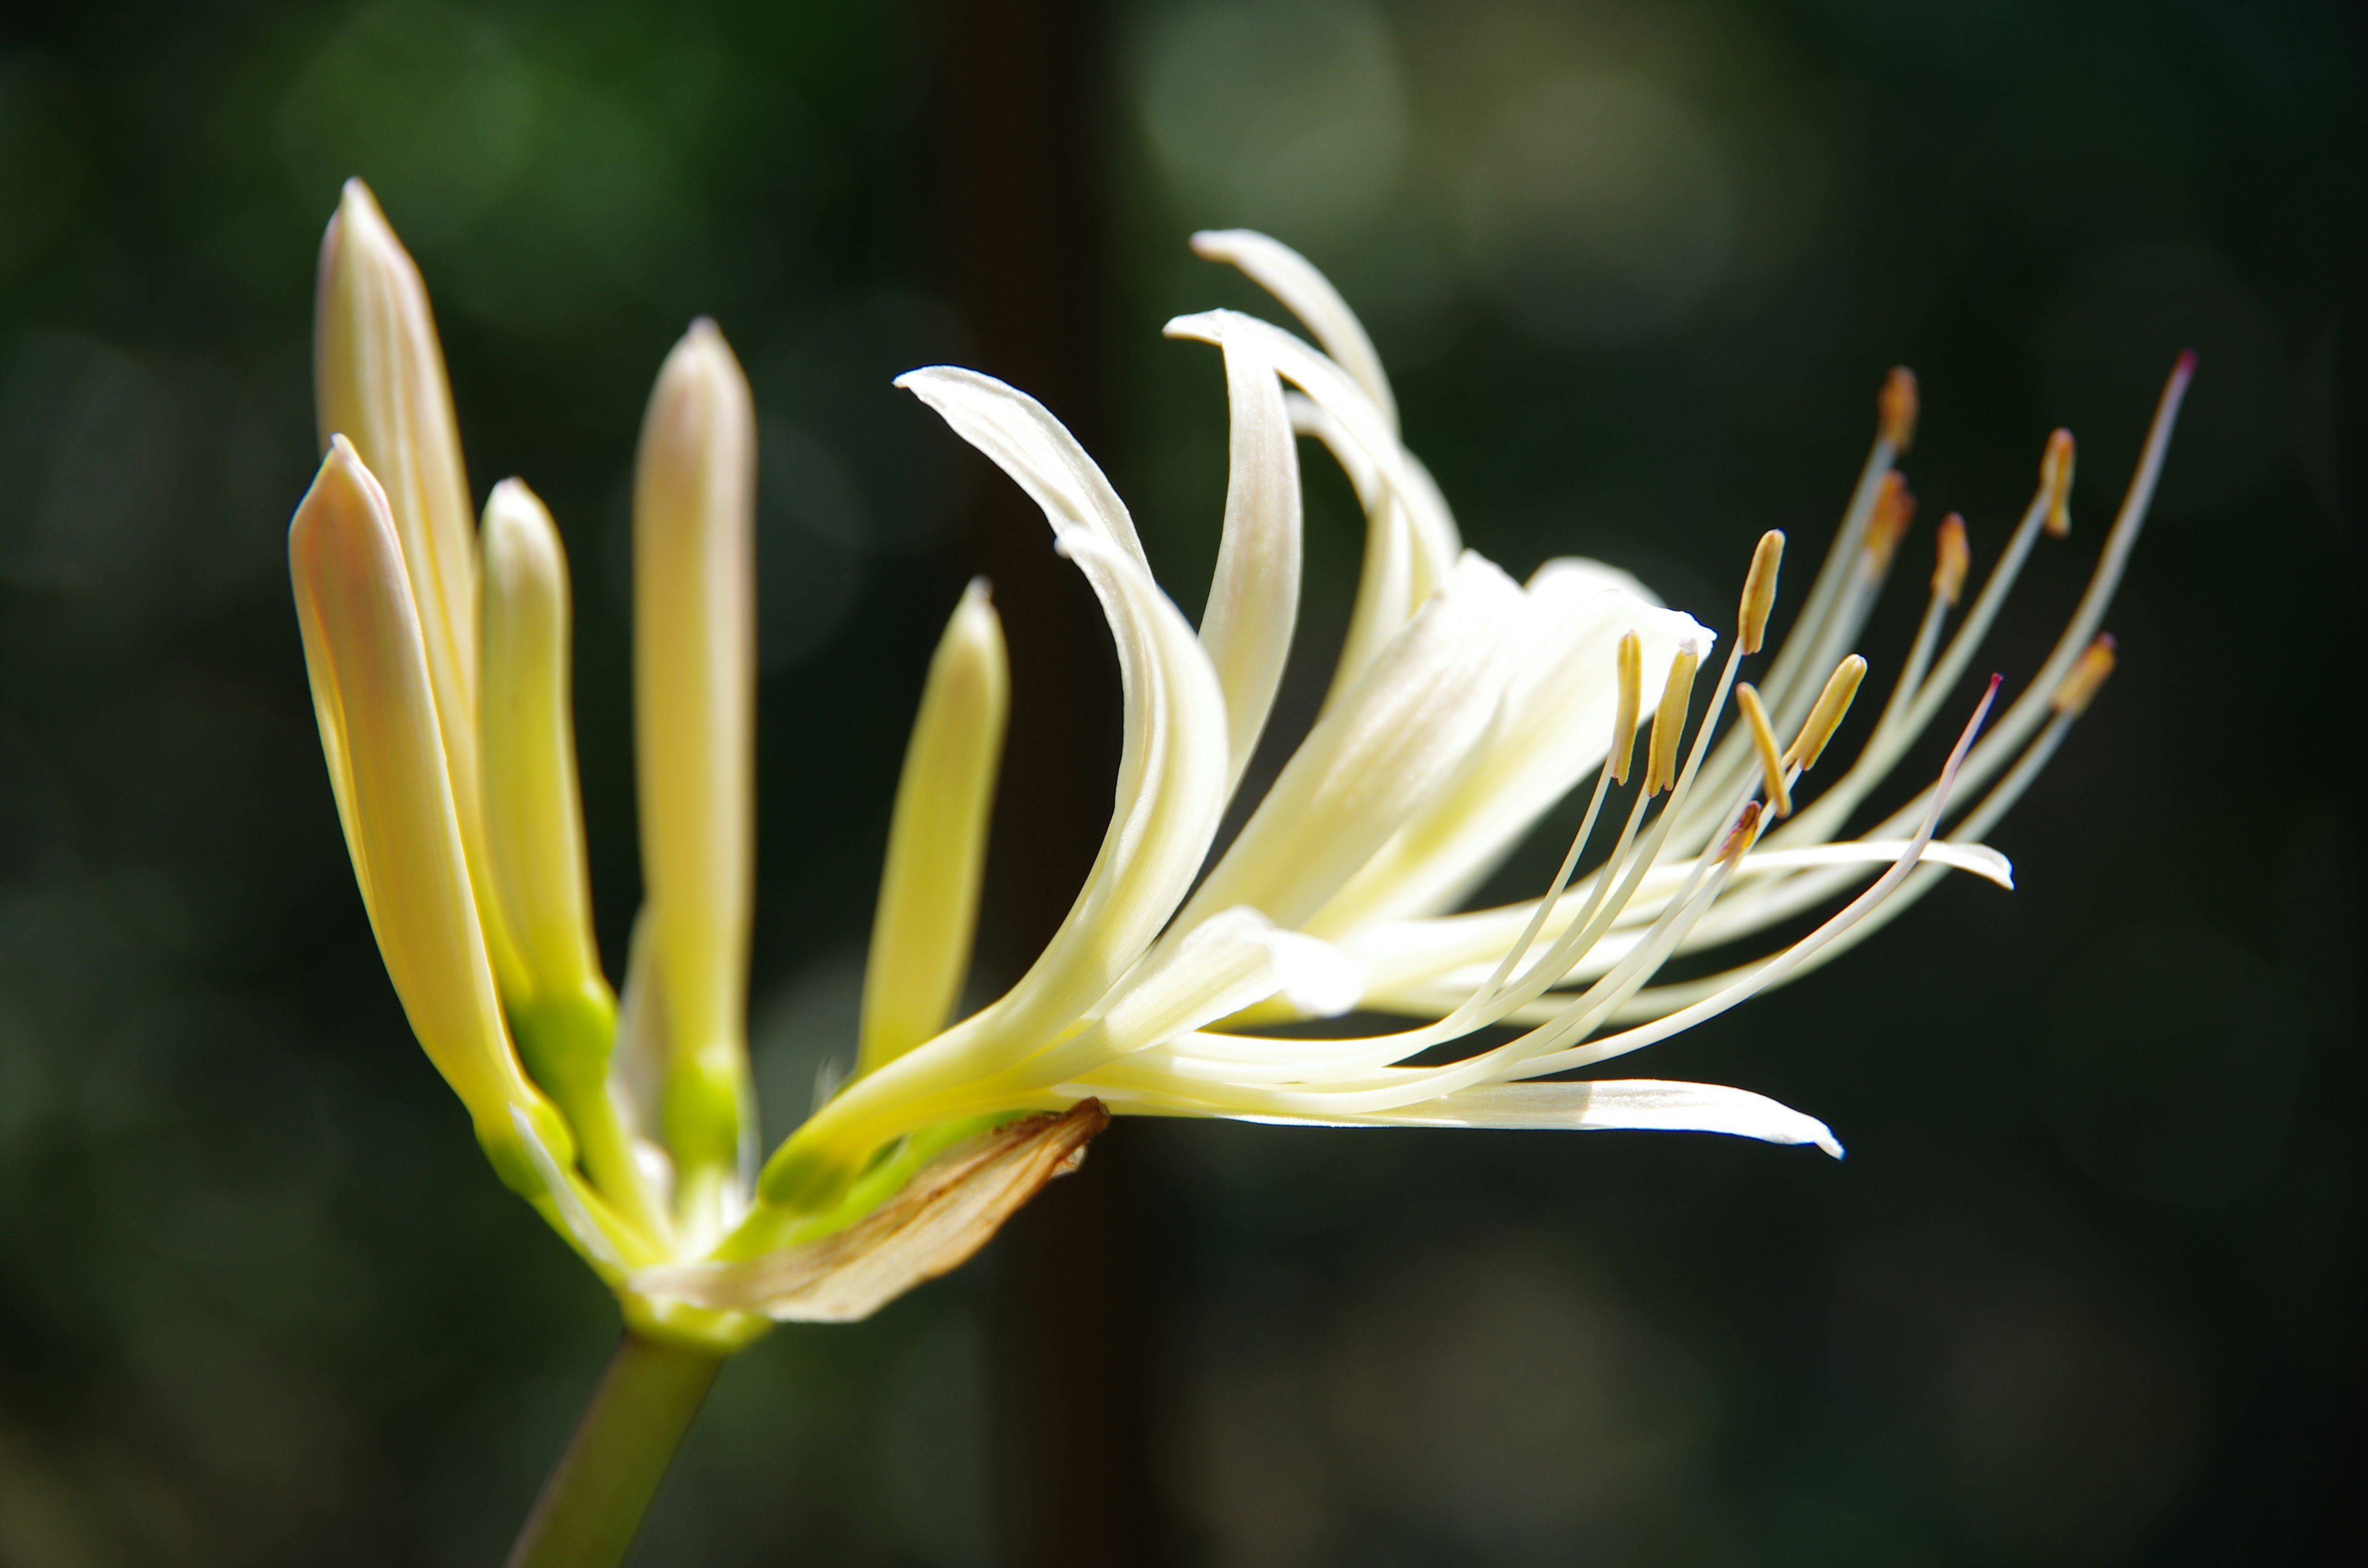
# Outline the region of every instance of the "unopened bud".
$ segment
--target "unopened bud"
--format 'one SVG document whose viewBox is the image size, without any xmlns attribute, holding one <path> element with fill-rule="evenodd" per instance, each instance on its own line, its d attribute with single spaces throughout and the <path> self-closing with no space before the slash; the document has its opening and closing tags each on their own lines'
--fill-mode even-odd
<svg viewBox="0 0 2368 1568">
<path fill-rule="evenodd" d="M 1631 770 L 1635 736 L 1641 716 L 1641 639 L 1633 630 L 1623 635 L 1618 646 L 1617 662 L 1620 699 L 1611 744 L 1612 781 L 1625 785 Z"/>
<path fill-rule="evenodd" d="M 2053 695 L 2052 707 L 2056 713 L 2075 718 L 2084 712 L 2116 665 L 2116 641 L 2109 634 L 2100 634 L 2085 651 Z"/>
<path fill-rule="evenodd" d="M 1802 730 L 1782 758 L 1785 767 L 1797 766 L 1805 771 L 1814 767 L 1846 715 L 1867 669 L 1866 660 L 1854 653 L 1843 659 L 1828 679 Z"/>
<path fill-rule="evenodd" d="M 1881 438 L 1899 452 L 1905 452 L 1912 447 L 1918 414 L 1918 384 L 1913 372 L 1905 367 L 1895 367 L 1889 374 L 1878 400 Z"/>
<path fill-rule="evenodd" d="M 1933 595 L 1952 607 L 1959 601 L 1970 568 L 1970 553 L 1964 521 L 1960 514 L 1952 512 L 1943 520 L 1936 533 L 1937 562 L 1930 585 Z"/>
<path fill-rule="evenodd" d="M 1743 682 L 1735 688 L 1738 706 L 1752 733 L 1754 744 L 1761 763 L 1766 797 L 1777 818 L 1789 816 L 1793 809 L 1785 781 L 1785 768 L 1764 705 L 1753 686 Z"/>
<path fill-rule="evenodd" d="M 2045 531 L 2058 539 L 2068 535 L 2071 526 L 2067 500 L 2073 479 L 2076 450 L 2074 437 L 2068 429 L 2059 427 L 2051 434 L 2043 460 L 2040 478 L 2046 504 Z"/>
<path fill-rule="evenodd" d="M 1779 529 L 1764 532 L 1754 551 L 1742 597 L 1739 622 L 1742 653 L 1748 654 L 1760 652 L 1776 595 L 1784 536 Z"/>
<path fill-rule="evenodd" d="M 1643 787 L 1647 798 L 1673 786 L 1677 776 L 1676 756 L 1690 706 L 1691 691 L 1700 657 L 1692 647 L 1681 647 L 1673 660 L 1652 726 Z"/>
</svg>

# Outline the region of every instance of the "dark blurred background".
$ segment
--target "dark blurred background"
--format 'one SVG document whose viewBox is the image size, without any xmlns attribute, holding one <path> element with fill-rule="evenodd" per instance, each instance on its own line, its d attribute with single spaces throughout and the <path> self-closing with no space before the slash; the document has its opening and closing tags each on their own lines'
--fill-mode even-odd
<svg viewBox="0 0 2368 1568">
<path fill-rule="evenodd" d="M 1699 1137 L 1314 1132 L 1218 1124 L 1124 1124 L 978 1262 L 855 1328 L 787 1328 L 730 1366 L 655 1515 L 640 1563 L 1823 1564 L 1847 1568 L 2320 1561 L 2357 1528 L 2361 1289 L 2355 777 L 2362 73 L 2350 8 L 2312 4 L 1526 4 L 1517 0 L 944 0 L 936 4 L 13 4 L 0 21 L 0 1564 L 487 1563 L 497 1560 L 609 1347 L 614 1310 L 586 1271 L 495 1182 L 396 1010 L 356 898 L 321 766 L 286 585 L 281 530 L 313 461 L 307 351 L 314 247 L 343 176 L 371 179 L 436 296 L 477 494 L 515 472 L 552 504 L 575 565 L 579 720 L 598 903 L 613 968 L 637 894 L 627 699 L 625 494 L 648 379 L 690 316 L 713 313 L 749 368 L 763 420 L 761 893 L 751 1016 L 770 1135 L 803 1115 L 817 1062 L 848 1052 L 890 788 L 928 649 L 966 574 L 989 570 L 1012 628 L 1019 700 L 981 983 L 1014 974 L 1072 892 L 1109 808 L 1115 681 L 1091 607 L 1005 485 L 886 383 L 916 363 L 970 361 L 1042 394 L 1108 464 L 1178 603 L 1196 612 L 1215 550 L 1225 438 L 1218 357 L 1157 336 L 1168 313 L 1254 297 L 1184 249 L 1194 226 L 1264 225 L 1325 265 L 1365 314 L 1471 541 L 1520 574 L 1552 553 L 1600 554 L 1722 625 L 1753 537 L 1792 532 L 1795 596 L 1856 472 L 1888 365 L 1922 376 L 1914 579 L 1940 511 L 1962 507 L 1986 570 L 2059 422 L 2082 438 L 2073 541 L 2044 544 L 1987 661 L 2021 681 L 2077 596 L 2173 354 L 2203 360 L 2150 530 L 2112 617 L 2123 668 L 2044 781 L 1998 832 L 2021 891 L 1953 885 L 1840 965 L 1653 1052 L 1640 1072 L 1748 1085 L 1830 1120 L 1850 1159 Z M 1278 722 L 1304 722 L 1344 616 L 1361 531 L 1344 484 L 1310 452 L 1309 640 Z M 1879 679 L 1906 644 L 1911 588 L 1869 634 Z M 1498 887 L 1514 897 L 1544 874 L 1543 840 Z"/>
</svg>

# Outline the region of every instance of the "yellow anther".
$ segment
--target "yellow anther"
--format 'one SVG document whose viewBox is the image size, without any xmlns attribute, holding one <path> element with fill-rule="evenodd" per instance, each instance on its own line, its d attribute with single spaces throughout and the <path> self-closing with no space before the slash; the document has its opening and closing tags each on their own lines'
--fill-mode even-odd
<svg viewBox="0 0 2368 1568">
<path fill-rule="evenodd" d="M 1918 401 L 1917 381 L 1913 372 L 1905 367 L 1895 367 L 1890 372 L 1878 399 L 1881 437 L 1898 452 L 1906 452 L 1912 445 L 1918 415 Z"/>
<path fill-rule="evenodd" d="M 1943 520 L 1936 533 L 1937 561 L 1931 585 L 1932 594 L 1952 607 L 1959 601 L 1970 567 L 1970 552 L 1964 522 L 1960 513 L 1952 512 Z"/>
<path fill-rule="evenodd" d="M 1690 705 L 1691 690 L 1699 662 L 1698 653 L 1691 647 L 1681 647 L 1673 660 L 1651 730 L 1643 787 L 1647 798 L 1675 785 L 1677 770 L 1677 754 Z"/>
<path fill-rule="evenodd" d="M 1755 688 L 1748 683 L 1739 683 L 1735 690 L 1738 705 L 1749 727 L 1761 762 L 1766 798 L 1778 819 L 1790 815 L 1793 808 L 1784 777 L 1785 769 L 1764 705 Z"/>
<path fill-rule="evenodd" d="M 1896 470 L 1884 475 L 1875 501 L 1866 538 L 1866 547 L 1877 574 L 1887 570 L 1899 543 L 1911 524 L 1917 509 L 1916 497 L 1908 491 L 1904 475 Z"/>
<path fill-rule="evenodd" d="M 1761 650 L 1776 595 L 1784 536 L 1779 529 L 1764 532 L 1754 551 L 1742 597 L 1739 631 L 1742 651 L 1748 655 Z"/>
<path fill-rule="evenodd" d="M 1798 735 L 1782 758 L 1784 767 L 1799 766 L 1804 772 L 1814 767 L 1846 715 L 1867 669 L 1866 660 L 1854 653 L 1844 658 L 1832 674 Z"/>
<path fill-rule="evenodd" d="M 2068 429 L 2059 427 L 2051 434 L 2041 467 L 2041 483 L 2046 497 L 2045 530 L 2055 538 L 2067 537 L 2071 525 L 2068 508 L 2068 494 L 2073 481 L 2076 451 L 2074 437 Z"/>
<path fill-rule="evenodd" d="M 1713 858 L 1717 863 L 1737 858 L 1756 843 L 1765 819 L 1760 803 L 1755 801 L 1747 802 L 1734 825 L 1724 838 Z"/>
<path fill-rule="evenodd" d="M 1611 754 L 1613 759 L 1611 776 L 1615 783 L 1626 784 L 1631 770 L 1635 736 L 1641 715 L 1641 639 L 1634 631 L 1623 635 L 1618 646 L 1617 662 L 1620 699 L 1611 744 Z"/>
<path fill-rule="evenodd" d="M 2055 692 L 2051 704 L 2055 711 L 2066 717 L 2082 714 L 2116 665 L 2115 640 L 2109 634 L 2100 634 L 2088 648 Z"/>
</svg>

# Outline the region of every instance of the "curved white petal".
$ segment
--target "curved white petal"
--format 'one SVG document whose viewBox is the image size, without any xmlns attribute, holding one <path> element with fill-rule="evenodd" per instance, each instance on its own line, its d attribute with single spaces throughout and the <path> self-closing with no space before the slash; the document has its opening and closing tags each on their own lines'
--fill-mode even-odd
<svg viewBox="0 0 2368 1568">
<path fill-rule="evenodd" d="M 1179 930 L 1235 903 L 1254 906 L 1286 926 L 1299 927 L 1456 774 L 1490 725 L 1510 662 L 1522 606 L 1520 592 L 1499 570 L 1477 555 L 1467 555 L 1444 591 L 1417 615 L 1343 700 L 1318 721 L 1232 846 L 1178 919 Z"/>
<path fill-rule="evenodd" d="M 1592 562 L 1567 560 L 1543 567 L 1527 589 L 1520 662 L 1508 679 L 1495 726 L 1455 781 L 1311 921 L 1308 929 L 1333 937 L 1372 921 L 1434 914 L 1461 903 L 1546 812 L 1607 755 L 1620 699 L 1615 654 L 1622 638 L 1633 631 L 1642 640 L 1645 679 L 1640 713 L 1654 710 L 1671 660 L 1681 644 L 1706 650 L 1715 635 L 1685 613 L 1660 608 L 1626 587 L 1634 579 Z"/>
<path fill-rule="evenodd" d="M 1245 339 L 1224 346 L 1230 409 L 1229 476 L 1223 535 L 1200 634 L 1224 692 L 1229 725 L 1228 790 L 1238 785 L 1269 717 L 1289 653 L 1299 602 L 1303 542 L 1301 488 L 1295 440 L 1274 368 L 1257 345 Z"/>
<path fill-rule="evenodd" d="M 1274 297 L 1305 325 L 1324 349 L 1365 391 L 1394 434 L 1399 426 L 1395 398 L 1380 358 L 1354 312 L 1322 272 L 1292 248 L 1254 230 L 1197 232 L 1190 241 L 1194 253 L 1202 258 L 1232 265 Z"/>
<path fill-rule="evenodd" d="M 1235 1119 L 1292 1124 L 1566 1130 L 1575 1131 L 1642 1130 L 1713 1132 L 1784 1144 L 1814 1144 L 1838 1159 L 1844 1152 L 1826 1124 L 1768 1097 L 1725 1085 L 1656 1080 L 1610 1080 L 1569 1083 L 1489 1085 L 1468 1088 L 1395 1110 L 1332 1119 L 1249 1115 Z"/>
<path fill-rule="evenodd" d="M 964 436 L 1029 428 L 1039 472 L 1090 473 L 1044 505 L 1059 547 L 1085 574 L 1110 622 L 1122 679 L 1124 739 L 1111 821 L 1097 859 L 1067 916 L 1030 969 L 1005 997 L 934 1040 L 851 1084 L 801 1129 L 768 1165 L 764 1188 L 770 1202 L 800 1202 L 809 1182 L 837 1178 L 882 1141 L 928 1119 L 935 1099 L 1031 1056 L 1082 1017 L 1143 955 L 1190 886 L 1214 835 L 1226 797 L 1226 721 L 1218 678 L 1192 630 L 1134 555 L 1112 540 L 1110 528 L 1078 521 L 1076 505 L 1110 488 L 1071 436 L 1022 394 L 973 372 L 911 372 L 898 382 L 929 397 Z M 1001 447 L 982 441 L 982 450 L 1002 462 Z"/>
<path fill-rule="evenodd" d="M 955 432 L 995 462 L 1039 505 L 1058 533 L 1064 527 L 1079 527 L 1120 549 L 1147 574 L 1149 565 L 1127 509 L 1102 472 L 1063 425 L 1035 399 L 990 376 L 961 367 L 933 365 L 897 376 L 894 384 L 913 393 L 943 417 Z"/>
</svg>

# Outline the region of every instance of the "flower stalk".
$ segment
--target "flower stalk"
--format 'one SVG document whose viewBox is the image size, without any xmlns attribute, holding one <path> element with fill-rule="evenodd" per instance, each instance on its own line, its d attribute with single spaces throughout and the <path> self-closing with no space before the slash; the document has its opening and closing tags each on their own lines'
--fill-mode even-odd
<svg viewBox="0 0 2368 1568">
<path fill-rule="evenodd" d="M 614 1568 L 625 1559 L 666 1471 L 723 1364 L 722 1355 L 629 1333 L 625 1335 L 586 1406 L 559 1462 L 547 1481 L 507 1562 L 507 1568 Z"/>
</svg>

